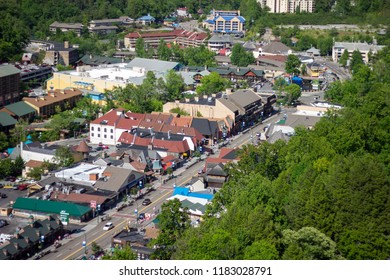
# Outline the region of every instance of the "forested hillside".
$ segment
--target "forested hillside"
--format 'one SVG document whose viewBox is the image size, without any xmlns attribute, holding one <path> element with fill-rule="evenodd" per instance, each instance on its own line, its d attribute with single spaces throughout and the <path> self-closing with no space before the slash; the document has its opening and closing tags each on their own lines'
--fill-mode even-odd
<svg viewBox="0 0 390 280">
<path fill-rule="evenodd" d="M 388 47 L 377 59 L 372 70 L 367 66 L 356 67 L 353 79 L 344 83 L 335 83 L 328 93 L 329 98 L 347 107 L 341 111 L 333 112 L 319 122 L 311 132 L 301 128 L 288 144 L 277 142 L 273 145 L 265 143 L 257 147 L 245 146 L 242 151 L 240 163 L 229 166 L 230 180 L 215 197 L 204 221 L 199 227 L 188 229 L 175 245 L 176 251 L 172 257 L 177 259 L 388 259 L 390 255 L 390 170 L 389 166 L 390 160 L 390 51 Z"/>
</svg>

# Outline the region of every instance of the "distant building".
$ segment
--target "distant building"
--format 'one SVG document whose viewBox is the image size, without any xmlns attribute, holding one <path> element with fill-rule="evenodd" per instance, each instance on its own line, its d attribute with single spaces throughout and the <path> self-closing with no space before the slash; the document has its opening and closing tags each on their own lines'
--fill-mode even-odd
<svg viewBox="0 0 390 280">
<path fill-rule="evenodd" d="M 0 65 L 0 108 L 6 105 L 19 101 L 20 95 L 20 70 L 12 65 Z"/>
<path fill-rule="evenodd" d="M 72 31 L 76 33 L 78 37 L 79 36 L 80 36 L 83 29 L 84 25 L 80 23 L 62 23 L 55 21 L 49 27 L 50 32 L 53 32 L 55 35 L 58 29 L 62 31 L 63 32 L 67 32 Z"/>
<path fill-rule="evenodd" d="M 182 8 L 178 8 L 176 11 L 178 17 L 186 17 L 190 14 L 188 14 L 188 9 L 185 7 L 180 7 Z"/>
<path fill-rule="evenodd" d="M 231 49 L 233 46 L 234 41 L 233 40 L 232 36 L 228 34 L 214 34 L 208 41 L 208 48 L 213 51 L 218 52 L 223 49 Z"/>
<path fill-rule="evenodd" d="M 239 10 L 228 11 L 218 10 L 212 10 L 207 18 L 203 23 L 204 28 L 208 29 L 212 32 L 218 33 L 239 34 L 243 34 L 245 30 L 245 22 L 246 22 L 245 18 L 241 16 Z"/>
<path fill-rule="evenodd" d="M 374 54 L 383 49 L 386 46 L 381 45 L 377 45 L 365 43 L 345 42 L 335 42 L 333 47 L 332 50 L 332 58 L 334 62 L 338 62 L 345 50 L 347 50 L 349 54 L 349 58 L 351 58 L 354 51 L 357 50 L 361 53 L 363 60 L 364 63 L 368 63 L 369 59 L 369 55 L 370 53 Z"/>
<path fill-rule="evenodd" d="M 137 19 L 137 22 L 140 24 L 145 25 L 149 25 L 155 22 L 155 18 L 149 14 L 145 16 L 143 16 Z"/>
<path fill-rule="evenodd" d="M 270 13 L 295 13 L 298 8 L 300 12 L 302 12 L 313 13 L 315 9 L 315 0 L 257 0 L 257 1 L 261 6 L 263 8 L 268 7 Z"/>
<path fill-rule="evenodd" d="M 46 55 L 44 59 L 44 62 L 50 65 L 55 65 L 60 64 L 68 66 L 73 65 L 75 64 L 79 57 L 78 56 L 78 50 L 74 48 L 73 48 L 68 44 L 70 43 L 66 41 L 62 44 L 64 45 L 58 44 L 54 44 L 50 45 L 48 49 L 46 49 Z"/>
<path fill-rule="evenodd" d="M 152 48 L 157 48 L 159 45 L 161 40 L 168 44 L 177 44 L 182 47 L 198 47 L 203 44 L 207 44 L 208 34 L 203 32 L 197 32 L 187 31 L 182 29 L 178 29 L 173 31 L 167 32 L 154 32 L 142 33 L 136 32 L 130 33 L 125 36 L 124 41 L 125 48 L 129 49 L 130 51 L 134 51 L 135 49 L 137 39 L 142 38 L 145 44 Z"/>
</svg>

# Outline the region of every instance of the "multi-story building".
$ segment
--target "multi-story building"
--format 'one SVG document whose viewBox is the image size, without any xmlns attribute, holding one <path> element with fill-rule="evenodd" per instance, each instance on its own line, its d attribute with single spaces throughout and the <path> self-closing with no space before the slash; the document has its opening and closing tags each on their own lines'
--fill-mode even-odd
<svg viewBox="0 0 390 280">
<path fill-rule="evenodd" d="M 127 34 L 124 39 L 124 44 L 126 48 L 132 51 L 135 51 L 135 48 L 137 39 L 142 38 L 146 46 L 153 48 L 157 48 L 162 39 L 165 43 L 170 43 L 177 44 L 182 47 L 198 47 L 203 44 L 207 44 L 207 40 L 208 36 L 207 33 L 201 32 L 193 32 L 179 29 L 169 32 L 155 32 L 143 33 L 135 32 Z"/>
<path fill-rule="evenodd" d="M 11 65 L 0 65 L 0 107 L 19 101 L 20 95 L 20 70 L 15 67 Z"/>
<path fill-rule="evenodd" d="M 208 41 L 208 48 L 213 51 L 217 52 L 223 49 L 228 49 L 232 48 L 234 42 L 232 36 L 228 34 L 214 34 Z"/>
<path fill-rule="evenodd" d="M 369 59 L 369 55 L 370 53 L 374 54 L 376 53 L 385 47 L 386 46 L 380 45 L 376 45 L 365 43 L 343 42 L 335 42 L 333 47 L 332 50 L 332 58 L 334 62 L 338 62 L 338 61 L 346 49 L 348 51 L 350 59 L 352 55 L 352 53 L 356 50 L 357 50 L 361 53 L 364 63 L 368 63 Z"/>
<path fill-rule="evenodd" d="M 48 95 L 44 95 L 37 97 L 27 97 L 23 98 L 23 101 L 36 110 L 38 115 L 44 117 L 48 117 L 56 113 L 56 107 L 59 106 L 62 110 L 66 108 L 73 108 L 75 105 L 82 97 L 83 92 L 75 88 L 60 90 L 49 90 Z"/>
<path fill-rule="evenodd" d="M 273 13 L 295 13 L 299 6 L 299 11 L 304 12 L 311 13 L 314 11 L 315 7 L 315 0 L 257 0 L 260 4 L 262 8 L 267 7 L 268 7 L 270 12 Z"/>
<path fill-rule="evenodd" d="M 213 32 L 218 33 L 223 33 L 242 34 L 245 30 L 245 18 L 241 16 L 239 10 L 231 11 L 216 10 L 212 10 L 210 14 L 207 18 L 203 23 L 204 28 L 206 28 Z"/>
<path fill-rule="evenodd" d="M 73 31 L 74 32 L 78 35 L 76 36 L 80 36 L 83 29 L 84 25 L 80 23 L 62 23 L 55 21 L 49 27 L 50 32 L 52 32 L 55 34 L 57 31 L 57 29 L 61 30 L 63 32 Z"/>
<path fill-rule="evenodd" d="M 63 89 L 69 87 L 74 87 L 91 91 L 102 93 L 106 90 L 111 90 L 116 87 L 124 87 L 128 84 L 141 85 L 148 71 L 152 71 L 161 76 L 172 70 L 178 71 L 181 65 L 177 62 L 162 61 L 153 59 L 135 58 L 129 63 L 124 63 L 105 65 L 101 65 L 98 67 L 83 66 L 71 71 L 54 72 L 53 77 L 46 82 L 48 89 L 52 88 Z"/>
<path fill-rule="evenodd" d="M 44 62 L 50 65 L 55 65 L 60 64 L 67 65 L 65 66 L 73 65 L 77 62 L 78 58 L 78 50 L 74 48 L 70 47 L 69 42 L 65 41 L 63 45 L 56 44 L 50 45 L 50 48 L 46 50 L 46 55 L 44 59 Z"/>
</svg>

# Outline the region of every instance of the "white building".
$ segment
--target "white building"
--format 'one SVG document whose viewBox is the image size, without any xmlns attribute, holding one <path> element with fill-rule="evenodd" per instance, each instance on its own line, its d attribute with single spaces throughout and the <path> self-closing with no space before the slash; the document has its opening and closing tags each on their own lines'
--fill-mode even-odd
<svg viewBox="0 0 390 280">
<path fill-rule="evenodd" d="M 368 64 L 369 58 L 369 53 L 375 54 L 376 53 L 384 48 L 386 46 L 380 45 L 376 45 L 365 43 L 361 43 L 341 42 L 335 42 L 333 47 L 332 50 L 332 58 L 334 62 L 338 62 L 345 50 L 347 50 L 349 54 L 349 58 L 353 57 L 352 56 L 352 53 L 356 50 L 360 51 L 361 54 L 364 62 Z"/>
<path fill-rule="evenodd" d="M 295 13 L 298 7 L 301 12 L 306 12 L 311 13 L 314 11 L 315 7 L 315 0 L 257 0 L 260 4 L 262 8 L 263 8 L 267 6 L 270 10 L 271 13 Z"/>
</svg>

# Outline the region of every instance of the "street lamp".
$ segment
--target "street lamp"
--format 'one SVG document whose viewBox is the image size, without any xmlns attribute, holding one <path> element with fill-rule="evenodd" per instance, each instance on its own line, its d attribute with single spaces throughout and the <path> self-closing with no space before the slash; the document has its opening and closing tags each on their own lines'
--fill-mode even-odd
<svg viewBox="0 0 390 280">
<path fill-rule="evenodd" d="M 87 251 L 87 245 L 86 232 L 84 235 L 84 240 L 82 241 L 82 245 L 84 248 L 84 256 L 86 259 Z"/>
</svg>

